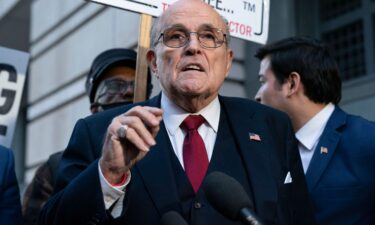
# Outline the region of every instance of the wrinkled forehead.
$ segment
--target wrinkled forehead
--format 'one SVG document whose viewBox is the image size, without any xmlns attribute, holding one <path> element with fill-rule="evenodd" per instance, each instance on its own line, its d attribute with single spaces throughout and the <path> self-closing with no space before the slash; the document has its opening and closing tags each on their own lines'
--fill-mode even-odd
<svg viewBox="0 0 375 225">
<path fill-rule="evenodd" d="M 203 2 L 194 0 L 189 4 L 178 4 L 170 6 L 163 15 L 159 18 L 158 23 L 158 31 L 161 31 L 165 29 L 176 25 L 183 26 L 190 30 L 197 30 L 202 27 L 206 27 L 208 26 L 217 28 L 225 30 L 225 25 L 224 21 L 220 15 L 210 6 Z"/>
</svg>

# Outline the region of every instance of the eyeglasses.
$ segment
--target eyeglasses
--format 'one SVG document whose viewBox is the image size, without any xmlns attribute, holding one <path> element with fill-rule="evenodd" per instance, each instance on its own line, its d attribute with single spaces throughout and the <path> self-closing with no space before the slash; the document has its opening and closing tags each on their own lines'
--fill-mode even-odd
<svg viewBox="0 0 375 225">
<path fill-rule="evenodd" d="M 130 87 L 131 91 L 132 89 L 131 94 L 133 94 L 134 86 L 134 80 L 130 81 L 123 80 L 119 79 L 112 79 L 108 80 L 105 80 L 99 85 L 96 96 L 97 96 L 95 102 L 97 102 L 103 104 L 107 104 L 112 102 L 113 96 L 125 95 Z M 130 96 L 124 96 L 127 98 Z"/>
<path fill-rule="evenodd" d="M 179 48 L 184 46 L 189 43 L 191 38 L 191 34 L 196 34 L 201 47 L 206 48 L 217 48 L 221 46 L 226 42 L 226 35 L 220 29 L 207 27 L 200 30 L 196 32 L 191 32 L 181 27 L 172 27 L 165 30 L 160 35 L 155 45 L 159 42 L 162 37 L 163 44 L 169 47 L 174 48 Z"/>
</svg>

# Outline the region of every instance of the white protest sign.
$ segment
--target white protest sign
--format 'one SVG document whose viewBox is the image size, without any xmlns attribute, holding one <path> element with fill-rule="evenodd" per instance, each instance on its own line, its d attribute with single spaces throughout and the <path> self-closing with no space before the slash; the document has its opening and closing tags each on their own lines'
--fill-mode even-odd
<svg viewBox="0 0 375 225">
<path fill-rule="evenodd" d="M 161 1 L 159 0 L 87 0 L 90 1 L 100 3 L 106 5 L 112 6 L 128 10 L 141 13 L 150 15 L 158 17 L 160 15 L 162 11 L 162 7 L 160 7 Z"/>
<path fill-rule="evenodd" d="M 228 20 L 231 36 L 263 44 L 266 43 L 268 36 L 269 18 L 270 0 L 202 0 L 217 10 L 219 14 L 223 16 Z M 95 2 L 120 8 L 136 12 L 147 14 L 158 17 L 163 11 L 167 9 L 169 5 L 175 2 L 177 0 L 88 0 Z"/>
<path fill-rule="evenodd" d="M 0 47 L 0 144 L 10 148 L 15 129 L 17 116 L 19 111 L 21 99 L 22 94 L 26 76 L 26 72 L 29 58 L 29 54 L 24 52 L 19 51 L 2 47 Z"/>
</svg>

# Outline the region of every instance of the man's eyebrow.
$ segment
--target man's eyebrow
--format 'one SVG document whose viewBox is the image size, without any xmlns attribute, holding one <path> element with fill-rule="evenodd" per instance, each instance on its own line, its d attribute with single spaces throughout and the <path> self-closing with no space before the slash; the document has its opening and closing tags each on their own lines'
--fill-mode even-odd
<svg viewBox="0 0 375 225">
<path fill-rule="evenodd" d="M 216 27 L 215 27 L 211 24 L 206 23 L 201 25 L 200 25 L 198 29 L 206 28 L 207 30 L 207 28 L 212 29 L 220 29 Z"/>
<path fill-rule="evenodd" d="M 165 28 L 165 29 L 176 28 L 181 28 L 186 29 L 186 25 L 185 27 L 183 24 L 177 23 L 179 24 L 173 24 Z"/>
</svg>

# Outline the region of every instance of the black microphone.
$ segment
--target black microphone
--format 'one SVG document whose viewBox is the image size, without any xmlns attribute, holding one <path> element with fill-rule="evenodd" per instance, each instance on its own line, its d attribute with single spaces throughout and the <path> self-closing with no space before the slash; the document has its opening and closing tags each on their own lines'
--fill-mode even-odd
<svg viewBox="0 0 375 225">
<path fill-rule="evenodd" d="M 161 223 L 163 225 L 188 225 L 186 221 L 184 220 L 180 214 L 174 211 L 170 211 L 166 213 L 162 216 Z"/>
<path fill-rule="evenodd" d="M 242 221 L 243 224 L 254 225 L 263 225 L 255 215 L 252 209 L 254 208 L 252 202 L 240 183 L 233 178 L 223 173 L 219 172 L 213 172 L 207 176 L 203 184 L 203 188 L 208 200 L 213 207 L 222 214 L 227 217 L 233 220 L 237 220 Z"/>
</svg>

